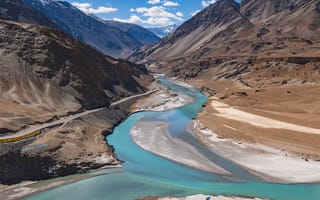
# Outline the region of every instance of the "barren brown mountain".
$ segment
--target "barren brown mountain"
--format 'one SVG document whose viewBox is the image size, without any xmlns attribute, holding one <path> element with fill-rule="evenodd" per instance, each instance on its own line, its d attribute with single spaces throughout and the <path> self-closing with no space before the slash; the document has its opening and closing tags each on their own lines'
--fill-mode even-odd
<svg viewBox="0 0 320 200">
<path fill-rule="evenodd" d="M 0 33 L 0 66 L 1 70 L 0 79 L 0 88 L 1 92 L 0 99 L 1 105 L 0 112 L 7 117 L 0 119 L 1 127 L 16 130 L 32 121 L 37 121 L 48 120 L 52 116 L 82 109 L 90 109 L 109 105 L 111 102 L 130 95 L 143 92 L 147 89 L 138 82 L 143 78 L 148 77 L 146 69 L 142 66 L 132 64 L 128 62 L 105 57 L 97 51 L 61 32 L 48 28 L 27 24 L 5 21 L 0 21 L 1 28 Z M 14 119 L 12 123 L 10 119 Z"/>
<path fill-rule="evenodd" d="M 183 24 L 171 35 L 153 47 L 136 52 L 130 59 L 136 62 L 149 64 L 150 70 L 163 73 L 181 78 L 197 86 L 227 104 L 246 111 L 282 121 L 319 129 L 320 119 L 319 89 L 320 71 L 320 0 L 244 0 L 240 5 L 231 0 L 221 0 L 211 5 Z M 254 125 L 245 122 L 223 118 L 211 105 L 209 100 L 207 107 L 200 116 L 202 122 L 223 137 L 229 137 L 263 143 L 279 148 L 308 155 L 319 156 L 320 139 L 318 134 L 308 134 L 297 131 L 273 128 L 258 128 Z"/>
<path fill-rule="evenodd" d="M 0 142 L 0 183 L 16 183 L 22 180 L 36 180 L 65 175 L 97 168 L 107 165 L 120 163 L 113 154 L 113 149 L 106 144 L 104 135 L 110 132 L 114 126 L 127 116 L 129 112 L 130 102 L 125 102 L 120 106 L 110 106 L 111 103 L 128 96 L 144 93 L 153 80 L 143 65 L 138 65 L 122 60 L 116 60 L 105 56 L 96 50 L 58 30 L 36 25 L 19 22 L 0 20 L 0 135 L 9 135 L 28 126 L 55 120 L 69 114 L 95 108 L 104 107 L 98 111 L 42 130 L 42 134 L 32 138 L 9 143 Z"/>
</svg>

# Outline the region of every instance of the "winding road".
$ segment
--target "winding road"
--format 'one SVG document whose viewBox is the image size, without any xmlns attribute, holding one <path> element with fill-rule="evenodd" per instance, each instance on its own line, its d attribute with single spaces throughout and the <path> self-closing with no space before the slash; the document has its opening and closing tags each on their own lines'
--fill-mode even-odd
<svg viewBox="0 0 320 200">
<path fill-rule="evenodd" d="M 62 118 L 54 121 L 37 125 L 34 125 L 27 128 L 19 131 L 11 135 L 4 136 L 0 137 L 0 143 L 16 142 L 27 138 L 33 137 L 42 133 L 42 130 L 56 126 L 61 125 L 68 123 L 68 122 L 86 115 L 94 113 L 102 110 L 106 108 L 104 107 L 102 108 L 95 109 L 91 110 L 88 110 L 83 112 L 68 116 Z M 156 91 L 157 90 L 152 90 L 145 93 L 131 96 L 121 99 L 115 102 L 111 103 L 110 107 L 111 107 L 115 106 L 132 99 L 148 95 Z"/>
</svg>

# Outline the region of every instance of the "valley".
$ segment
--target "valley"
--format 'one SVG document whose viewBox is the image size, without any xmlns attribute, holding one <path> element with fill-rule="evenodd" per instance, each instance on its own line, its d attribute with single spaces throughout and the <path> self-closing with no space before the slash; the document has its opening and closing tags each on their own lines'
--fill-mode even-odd
<svg viewBox="0 0 320 200">
<path fill-rule="evenodd" d="M 92 199 L 97 200 L 165 199 L 216 200 L 248 199 L 267 200 L 320 200 L 320 92 L 320 2 L 316 0 L 235 0 L 199 1 L 200 10 L 189 10 L 190 17 L 179 11 L 185 6 L 185 2 L 155 1 L 123 4 L 119 3 L 83 2 L 52 0 L 0 0 L 0 200 Z M 123 6 L 119 10 L 115 5 Z"/>
<path fill-rule="evenodd" d="M 199 193 L 206 194 L 212 194 L 237 195 L 252 197 L 257 196 L 264 199 L 302 199 L 307 191 L 310 199 L 316 199 L 318 194 L 314 191 L 320 185 L 316 184 L 302 184 L 303 180 L 309 182 L 306 178 L 309 171 L 303 170 L 311 166 L 312 172 L 319 170 L 319 162 L 307 162 L 299 158 L 295 160 L 295 166 L 301 165 L 300 176 L 296 176 L 297 179 L 291 179 L 290 172 L 286 178 L 284 172 L 291 169 L 291 165 L 286 165 L 286 160 L 274 160 L 268 164 L 274 164 L 283 172 L 278 174 L 278 178 L 267 179 L 265 175 L 254 172 L 247 168 L 230 161 L 229 143 L 234 141 L 218 138 L 214 141 L 216 154 L 203 148 L 201 144 L 192 135 L 190 131 L 186 130 L 186 126 L 195 115 L 194 111 L 200 111 L 203 103 L 206 101 L 206 97 L 198 91 L 191 88 L 184 88 L 162 78 L 162 84 L 169 86 L 176 92 L 181 90 L 195 98 L 195 102 L 187 104 L 176 109 L 159 112 L 153 112 L 147 111 L 135 113 L 113 130 L 113 134 L 107 136 L 108 143 L 112 144 L 119 159 L 127 161 L 121 164 L 122 168 L 112 171 L 108 170 L 93 172 L 94 177 L 43 192 L 25 199 L 49 199 L 55 197 L 62 199 L 74 198 L 87 199 L 94 195 L 96 199 L 105 199 L 104 193 L 109 193 L 109 199 L 123 199 L 140 198 L 151 194 L 155 196 L 167 196 L 168 192 L 175 196 L 185 196 Z M 151 124 L 160 120 L 168 124 L 167 140 L 154 140 L 155 144 L 150 146 L 161 147 L 156 143 L 160 142 L 162 147 L 171 155 L 176 155 L 176 152 L 188 152 L 182 165 L 175 161 L 168 160 L 166 155 L 162 154 L 158 147 L 153 150 L 156 154 L 151 153 L 139 147 L 132 138 L 134 133 L 133 126 L 145 122 L 144 128 L 153 132 L 158 135 L 163 131 L 156 125 Z M 274 155 L 286 157 L 282 152 L 270 151 L 266 148 L 257 151 L 257 145 L 241 144 L 234 140 L 241 150 L 237 151 L 237 161 L 250 155 L 256 155 L 265 159 L 269 158 L 274 159 Z M 190 167 L 185 163 L 194 161 L 194 156 L 199 159 L 203 156 L 229 171 L 229 173 L 216 174 L 200 170 L 196 166 Z M 167 148 L 165 145 L 173 142 L 177 144 L 185 142 L 185 144 L 174 148 Z M 127 188 L 125 193 L 122 188 L 129 184 L 136 186 Z M 282 182 L 299 182 L 300 184 L 286 184 Z M 142 129 L 139 137 L 146 137 Z M 269 183 L 265 181 L 281 182 L 283 184 Z M 188 150 L 188 145 L 196 149 L 192 151 Z M 232 144 L 231 149 L 239 148 Z M 78 189 L 77 194 L 71 191 Z M 276 187 L 278 192 L 272 192 Z M 259 190 L 252 190 L 252 188 L 259 188 Z M 281 163 L 284 169 L 279 168 Z M 260 166 L 256 162 L 254 166 Z M 316 178 L 311 174 L 310 178 Z M 250 160 L 254 162 L 253 156 Z M 201 166 L 202 161 L 197 164 Z M 241 155 L 242 152 L 248 153 Z M 151 96 L 147 98 L 155 98 Z M 27 184 L 24 188 L 28 188 Z"/>
</svg>

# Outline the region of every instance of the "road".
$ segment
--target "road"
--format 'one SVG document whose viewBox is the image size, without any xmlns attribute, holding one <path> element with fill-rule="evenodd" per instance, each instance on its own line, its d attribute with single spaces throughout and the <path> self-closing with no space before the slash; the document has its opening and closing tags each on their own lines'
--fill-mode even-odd
<svg viewBox="0 0 320 200">
<path fill-rule="evenodd" d="M 12 140 L 13 141 L 20 141 L 18 140 L 29 138 L 28 136 L 29 134 L 31 138 L 32 137 L 41 133 L 41 130 L 52 127 L 57 126 L 61 124 L 62 125 L 66 124 L 68 122 L 86 115 L 94 113 L 102 110 L 106 108 L 104 107 L 102 108 L 95 109 L 91 110 L 88 110 L 83 112 L 68 116 L 62 118 L 54 121 L 37 125 L 34 125 L 27 128 L 19 131 L 11 135 L 4 136 L 0 137 L 0 143 Z M 153 90 L 142 94 L 135 95 L 121 99 L 115 102 L 111 103 L 111 107 L 119 104 L 134 98 L 145 96 L 150 94 L 156 91 L 157 90 Z M 34 132 L 38 132 L 38 134 L 33 134 L 31 133 L 36 133 Z"/>
</svg>

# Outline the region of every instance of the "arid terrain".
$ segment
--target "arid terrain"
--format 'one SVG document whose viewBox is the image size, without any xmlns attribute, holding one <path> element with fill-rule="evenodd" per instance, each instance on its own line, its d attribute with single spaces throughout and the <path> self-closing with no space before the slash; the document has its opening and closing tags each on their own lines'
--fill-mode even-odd
<svg viewBox="0 0 320 200">
<path fill-rule="evenodd" d="M 57 30 L 32 24 L 10 21 L 0 20 L 0 55 L 0 66 L 1 70 L 0 77 L 0 132 L 1 136 L 9 136 L 20 130 L 96 108 L 103 108 L 98 111 L 61 124 L 34 131 L 38 136 L 23 140 L 17 139 L 12 142 L 7 143 L 3 140 L 0 147 L 0 167 L 1 171 L 0 182 L 8 184 L 18 183 L 24 180 L 38 180 L 81 172 L 119 163 L 113 153 L 113 149 L 105 143 L 104 136 L 112 131 L 113 127 L 126 117 L 130 111 L 130 107 L 134 100 L 124 101 L 113 107 L 113 103 L 121 99 L 148 91 L 153 78 L 148 73 L 145 67 L 122 60 L 117 60 L 103 55 L 96 50 L 74 39 L 62 32 Z"/>
<path fill-rule="evenodd" d="M 315 159 L 319 159 L 319 138 L 320 134 L 319 103 L 319 97 L 318 92 L 320 88 L 318 84 L 295 85 L 276 87 L 264 87 L 263 89 L 255 88 L 248 88 L 234 82 L 207 80 L 205 85 L 215 92 L 215 98 L 208 101 L 203 111 L 198 117 L 203 124 L 208 127 L 222 137 L 230 137 L 239 140 L 244 140 L 249 142 L 266 144 L 274 147 L 290 151 L 303 154 L 309 159 L 309 155 Z M 219 114 L 211 102 L 221 102 L 237 109 L 248 113 L 278 121 L 285 122 L 305 127 L 317 129 L 311 132 L 302 129 L 292 130 L 295 128 L 278 128 L 274 121 L 269 127 L 265 126 L 261 126 L 241 120 L 241 114 L 237 120 Z M 268 120 L 253 117 L 253 121 L 263 124 Z M 201 87 L 204 79 L 197 81 L 192 81 L 193 84 Z"/>
<path fill-rule="evenodd" d="M 121 166 L 121 155 L 130 164 L 120 173 L 111 174 L 120 177 L 117 183 L 121 194 L 123 185 L 142 183 L 136 187 L 148 190 L 148 175 L 158 175 L 161 185 L 178 186 L 200 179 L 195 188 L 202 184 L 233 184 L 237 173 L 242 180 L 265 190 L 282 182 L 285 189 L 293 183 L 319 183 L 320 176 L 320 0 L 244 0 L 239 3 L 232 0 L 220 0 L 204 8 L 155 45 L 143 47 L 131 55 L 128 61 L 107 56 L 102 53 L 120 57 L 126 56 L 147 41 L 139 42 L 131 38 L 129 30 L 132 25 L 102 21 L 73 7 L 70 3 L 57 1 L 16 0 L 12 1 L 5 0 L 0 2 L 8 8 L 0 10 L 0 191 L 4 193 L 0 198 L 15 199 L 60 185 L 95 176 L 90 174 L 54 179 L 42 184 L 37 181 L 80 173 L 85 173 L 93 170 Z M 106 137 L 115 127 L 132 113 L 149 111 L 160 117 L 139 119 L 133 125 L 128 119 L 125 135 L 121 135 L 117 149 L 130 146 L 116 156 Z M 188 96 L 186 91 L 174 92 L 158 84 L 150 73 L 163 74 L 176 84 L 199 89 L 209 97 L 200 114 L 195 117 L 206 98 L 199 91 L 195 97 Z M 176 173 L 178 180 L 153 173 L 152 165 L 148 166 L 149 159 L 138 169 L 135 164 L 144 159 L 143 153 L 151 153 L 154 164 L 177 164 L 173 172 L 164 167 L 169 173 Z M 159 200 L 228 199 L 243 200 L 248 198 L 196 195 L 187 197 L 148 197 Z M 176 115 L 166 111 L 192 103 L 198 98 L 202 100 L 197 103 L 197 110 L 187 108 Z M 188 117 L 181 130 L 169 129 L 169 124 L 178 125 L 180 117 Z M 102 198 L 105 194 L 105 188 L 92 187 L 93 193 Z M 145 30 L 139 28 L 130 33 L 139 38 Z M 215 177 L 209 181 L 201 175 L 210 171 Z M 310 185 L 300 185 L 298 193 L 303 196 L 304 189 Z M 183 173 L 198 169 L 190 177 Z M 217 194 L 238 194 L 236 190 Z M 94 179 L 97 183 L 110 184 L 106 181 Z M 84 24 L 76 15 L 88 20 Z M 285 195 L 286 190 L 280 189 L 279 195 Z M 209 154 L 201 154 L 199 150 L 205 149 Z M 167 188 L 169 196 L 175 194 Z M 188 191 L 192 185 L 186 184 Z M 76 32 L 84 34 L 81 38 Z M 35 128 L 44 124 L 49 126 Z M 124 30 L 116 31 L 121 26 Z M 176 137 L 180 133 L 183 138 Z M 142 37 L 137 39 L 150 40 Z M 102 41 L 107 34 L 107 40 Z M 217 157 L 211 159 L 211 154 Z"/>
<path fill-rule="evenodd" d="M 319 55 L 320 51 L 319 35 L 320 31 L 319 21 L 320 17 L 319 1 L 312 1 L 292 0 L 286 1 L 260 1 L 246 0 L 238 4 L 230 0 L 222 0 L 208 7 L 183 24 L 171 35 L 149 49 L 143 49 L 133 55 L 131 59 L 148 65 L 151 71 L 165 73 L 170 76 L 178 77 L 197 87 L 210 96 L 215 97 L 209 100 L 203 111 L 198 117 L 202 123 L 223 138 L 232 138 L 237 140 L 264 144 L 287 151 L 297 153 L 307 160 L 311 158 L 319 161 L 320 121 L 319 113 L 320 63 Z M 223 109 L 218 110 L 211 102 L 220 102 L 230 106 L 230 109 L 236 109 L 249 114 L 248 118 L 253 121 L 257 121 L 260 125 L 241 118 L 241 113 L 237 115 L 231 112 L 228 116 Z M 275 121 L 289 123 L 306 128 L 298 129 L 272 125 Z M 265 120 L 269 120 L 271 126 L 262 126 Z M 314 129 L 309 132 L 305 129 Z"/>
</svg>

